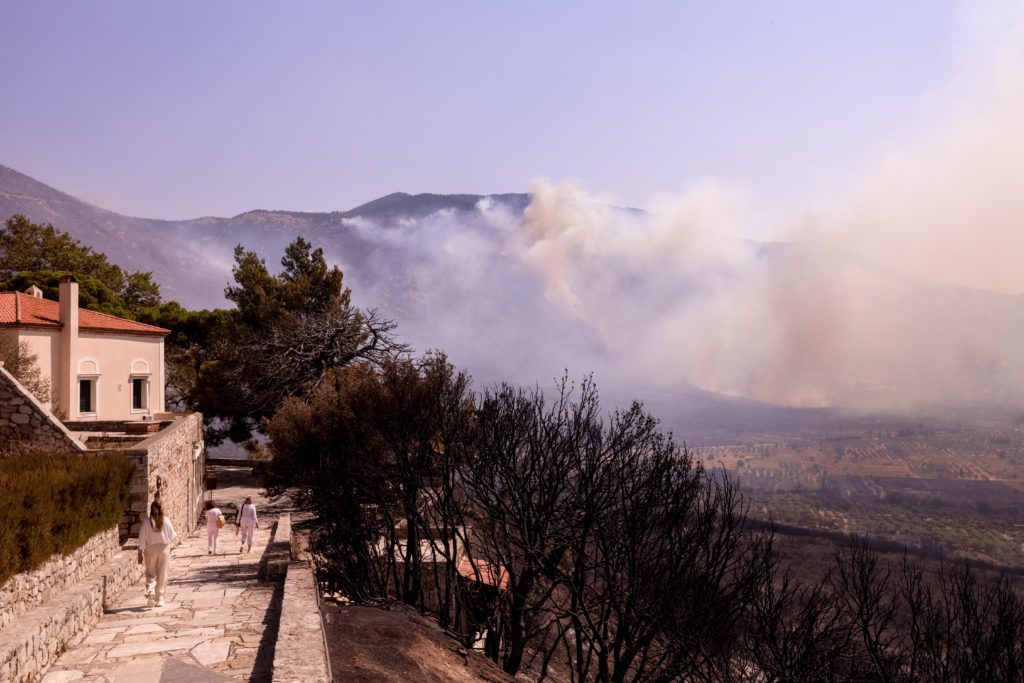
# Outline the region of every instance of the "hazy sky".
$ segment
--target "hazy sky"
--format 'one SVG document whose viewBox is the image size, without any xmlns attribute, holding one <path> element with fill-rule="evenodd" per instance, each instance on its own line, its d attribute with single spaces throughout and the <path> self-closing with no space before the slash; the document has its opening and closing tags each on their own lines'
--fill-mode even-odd
<svg viewBox="0 0 1024 683">
<path fill-rule="evenodd" d="M 957 3 L 949 0 L 806 2 L 302 2 L 1 2 L 0 13 L 0 162 L 104 207 L 132 215 L 173 218 L 232 214 L 255 208 L 342 210 L 389 192 L 525 192 L 534 177 L 578 178 L 592 191 L 625 204 L 649 206 L 658 195 L 677 195 L 696 182 L 714 179 L 784 206 L 842 185 L 879 149 L 930 121 L 942 102 L 942 92 L 975 61 L 1004 18 L 1004 3 Z"/>
</svg>

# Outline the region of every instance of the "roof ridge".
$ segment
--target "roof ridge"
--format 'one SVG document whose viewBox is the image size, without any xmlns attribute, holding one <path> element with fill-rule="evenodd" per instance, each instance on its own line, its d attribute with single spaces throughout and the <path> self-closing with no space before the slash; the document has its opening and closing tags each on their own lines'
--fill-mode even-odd
<svg viewBox="0 0 1024 683">
<path fill-rule="evenodd" d="M 113 319 L 132 323 L 138 325 L 152 328 L 153 329 L 165 330 L 167 328 L 162 328 L 157 326 L 122 317 L 85 308 L 79 307 L 80 310 L 87 311 L 91 314 Z"/>
<path fill-rule="evenodd" d="M 8 307 L 7 317 L 14 313 L 14 321 L 9 317 L 1 324 L 10 325 L 37 325 L 42 322 L 37 318 L 43 318 L 56 327 L 63 325 L 59 319 L 59 302 L 51 299 L 36 299 L 27 295 L 32 301 L 21 302 L 22 292 L 8 290 L 0 292 L 0 299 L 5 299 L 10 303 L 9 295 L 14 297 L 13 311 Z M 143 334 L 157 334 L 164 336 L 170 334 L 171 330 L 152 324 L 129 319 L 79 306 L 79 328 L 83 330 L 91 329 L 101 331 Z"/>
</svg>

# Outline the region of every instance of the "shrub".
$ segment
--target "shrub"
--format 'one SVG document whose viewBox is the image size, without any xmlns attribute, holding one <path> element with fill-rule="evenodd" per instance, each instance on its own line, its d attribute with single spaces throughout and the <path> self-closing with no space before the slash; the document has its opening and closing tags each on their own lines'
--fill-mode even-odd
<svg viewBox="0 0 1024 683">
<path fill-rule="evenodd" d="M 67 554 L 79 547 L 94 535 L 118 523 L 125 510 L 133 466 L 131 462 L 119 454 L 81 455 L 33 453 L 19 453 L 0 456 L 0 542 L 0 585 L 11 576 L 37 568 L 55 553 Z"/>
</svg>

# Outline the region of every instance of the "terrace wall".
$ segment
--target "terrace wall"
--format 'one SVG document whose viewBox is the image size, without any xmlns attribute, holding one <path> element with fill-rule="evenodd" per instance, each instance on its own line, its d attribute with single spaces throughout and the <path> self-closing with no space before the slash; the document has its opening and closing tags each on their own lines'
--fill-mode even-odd
<svg viewBox="0 0 1024 683">
<path fill-rule="evenodd" d="M 64 425 L 4 368 L 0 365 L 0 449 L 15 445 L 31 450 L 60 452 L 85 450 L 84 445 L 73 437 Z"/>
<path fill-rule="evenodd" d="M 39 681 L 43 674 L 69 646 L 80 642 L 100 619 L 104 611 L 122 591 L 139 580 L 143 572 L 141 565 L 137 564 L 135 547 L 120 550 L 79 580 L 50 599 L 27 612 L 0 630 L 0 681 L 16 683 Z M 101 535 L 115 532 L 113 528 Z"/>
<path fill-rule="evenodd" d="M 0 629 L 4 628 L 16 618 L 80 581 L 87 575 L 115 555 L 120 550 L 118 528 L 115 526 L 97 534 L 69 555 L 54 554 L 49 560 L 35 570 L 13 576 L 0 586 Z"/>
<path fill-rule="evenodd" d="M 182 534 L 189 533 L 198 521 L 203 500 L 204 445 L 201 414 L 178 416 L 162 430 L 128 449 L 115 451 L 135 464 L 127 513 L 120 524 L 96 535 L 67 556 L 56 555 L 34 571 L 16 575 L 0 586 L 0 681 L 36 681 L 68 645 L 78 642 L 101 617 L 106 604 L 125 588 L 138 580 L 143 570 L 136 562 L 134 542 L 122 550 L 119 539 L 138 534 L 140 519 L 158 493 L 167 514 Z M 86 454 L 88 449 L 10 374 L 0 366 L 0 446 L 17 443 L 23 448 L 65 453 L 69 451 Z M 111 431 L 121 431 L 125 425 L 103 424 Z"/>
<path fill-rule="evenodd" d="M 194 529 L 200 518 L 203 499 L 204 446 L 202 416 L 198 412 L 179 417 L 170 425 L 136 445 L 120 452 L 133 461 L 136 467 L 129 496 L 129 505 L 120 527 L 121 537 L 138 536 L 142 517 L 147 514 L 150 505 L 159 493 L 164 512 L 179 531 L 188 532 Z"/>
</svg>

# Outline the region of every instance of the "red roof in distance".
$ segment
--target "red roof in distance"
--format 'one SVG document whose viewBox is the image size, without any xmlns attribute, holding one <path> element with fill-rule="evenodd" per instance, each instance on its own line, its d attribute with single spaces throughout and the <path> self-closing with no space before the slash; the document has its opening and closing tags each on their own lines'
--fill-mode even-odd
<svg viewBox="0 0 1024 683">
<path fill-rule="evenodd" d="M 495 587 L 502 591 L 507 589 L 509 576 L 503 567 L 496 567 L 489 563 L 481 560 L 471 561 L 469 557 L 463 556 L 459 562 L 457 569 L 459 574 L 467 580 L 478 582 Z"/>
</svg>

